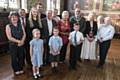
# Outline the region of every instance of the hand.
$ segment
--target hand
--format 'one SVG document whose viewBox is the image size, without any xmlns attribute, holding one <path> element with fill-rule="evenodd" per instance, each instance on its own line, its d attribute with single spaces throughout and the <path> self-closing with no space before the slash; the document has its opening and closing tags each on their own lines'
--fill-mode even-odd
<svg viewBox="0 0 120 80">
<path fill-rule="evenodd" d="M 70 34 L 68 33 L 60 32 L 60 34 L 68 36 Z"/>
<path fill-rule="evenodd" d="M 18 39 L 17 44 L 20 44 L 22 42 L 19 40 Z"/>
<path fill-rule="evenodd" d="M 103 42 L 103 40 L 102 39 L 104 38 L 99 38 L 101 39 L 98 41 Z"/>
<path fill-rule="evenodd" d="M 82 42 L 81 39 L 78 43 L 79 44 L 83 43 Z"/>
<path fill-rule="evenodd" d="M 94 39 L 95 38 L 90 38 L 90 42 L 92 42 Z"/>
<path fill-rule="evenodd" d="M 104 41 L 100 39 L 99 42 L 102 43 Z"/>
<path fill-rule="evenodd" d="M 18 46 L 20 46 L 24 45 L 24 41 L 21 40 L 19 44 L 18 42 Z"/>
<path fill-rule="evenodd" d="M 89 42 L 92 42 L 94 39 L 95 38 L 87 38 Z"/>
</svg>

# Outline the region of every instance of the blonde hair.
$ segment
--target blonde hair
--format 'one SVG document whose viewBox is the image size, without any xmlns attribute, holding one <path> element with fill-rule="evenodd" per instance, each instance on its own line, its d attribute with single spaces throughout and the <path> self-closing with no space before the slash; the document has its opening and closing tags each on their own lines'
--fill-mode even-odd
<svg viewBox="0 0 120 80">
<path fill-rule="evenodd" d="M 40 29 L 41 28 L 42 28 L 41 20 L 40 15 L 40 14 L 37 9 L 36 7 L 32 7 L 29 14 L 29 18 L 28 18 L 30 23 L 30 27 L 31 27 L 35 26 L 33 24 L 32 17 L 33 19 L 32 12 L 33 10 L 37 10 L 37 17 Z"/>
<path fill-rule="evenodd" d="M 67 11 L 63 11 L 62 13 L 62 17 L 63 19 L 66 14 L 69 18 L 69 12 Z"/>
<path fill-rule="evenodd" d="M 36 28 L 32 30 L 32 33 L 34 39 L 34 33 L 36 32 L 40 32 L 40 30 Z"/>
<path fill-rule="evenodd" d="M 90 12 L 88 15 L 88 19 L 89 21 L 92 15 L 94 21 L 95 16 L 95 13 L 94 12 Z"/>
<path fill-rule="evenodd" d="M 40 32 L 40 30 L 36 28 L 32 30 L 33 35 L 35 32 Z"/>
</svg>

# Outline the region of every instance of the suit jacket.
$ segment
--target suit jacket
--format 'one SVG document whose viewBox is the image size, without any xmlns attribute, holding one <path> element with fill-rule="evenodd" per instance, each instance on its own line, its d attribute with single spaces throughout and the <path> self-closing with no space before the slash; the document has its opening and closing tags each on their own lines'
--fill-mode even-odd
<svg viewBox="0 0 120 80">
<path fill-rule="evenodd" d="M 44 39 L 48 40 L 50 36 L 49 33 L 48 27 L 47 18 L 45 18 L 41 20 L 43 29 L 43 39 Z M 52 20 L 53 28 L 57 26 L 57 24 L 55 20 Z"/>
<path fill-rule="evenodd" d="M 86 21 L 84 17 L 78 17 L 78 18 L 77 20 L 75 16 L 72 16 L 70 19 L 71 31 L 73 31 L 73 27 L 75 22 L 77 21 L 78 22 L 80 26 L 80 30 L 78 30 L 84 34 L 86 27 Z"/>
<path fill-rule="evenodd" d="M 25 19 L 25 24 L 24 28 L 26 33 L 26 40 L 29 40 L 29 42 L 31 38 L 32 40 L 32 34 L 30 30 L 29 23 L 28 24 L 29 21 L 27 17 Z M 20 23 L 22 24 L 21 18 L 19 18 Z"/>
<path fill-rule="evenodd" d="M 92 33 L 93 31 L 93 36 L 97 35 L 97 29 L 98 31 L 97 22 L 95 21 L 93 21 L 93 28 Z M 91 28 L 90 21 L 86 21 L 86 27 L 85 34 L 89 34 L 89 33 L 91 30 Z M 86 36 L 87 35 L 85 35 L 85 36 Z"/>
<path fill-rule="evenodd" d="M 41 12 L 41 16 L 40 14 L 41 19 L 46 18 L 46 15 L 42 13 Z"/>
</svg>

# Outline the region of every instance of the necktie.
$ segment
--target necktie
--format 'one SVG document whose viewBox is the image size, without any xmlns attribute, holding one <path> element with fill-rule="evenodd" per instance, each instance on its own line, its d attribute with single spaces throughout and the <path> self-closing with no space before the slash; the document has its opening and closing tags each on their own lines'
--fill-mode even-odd
<svg viewBox="0 0 120 80">
<path fill-rule="evenodd" d="M 22 18 L 22 24 L 24 28 L 25 26 L 25 24 L 23 16 Z"/>
<path fill-rule="evenodd" d="M 77 44 L 77 39 L 76 34 L 77 36 L 77 32 L 76 30 L 74 37 L 74 42 L 76 46 Z"/>
</svg>

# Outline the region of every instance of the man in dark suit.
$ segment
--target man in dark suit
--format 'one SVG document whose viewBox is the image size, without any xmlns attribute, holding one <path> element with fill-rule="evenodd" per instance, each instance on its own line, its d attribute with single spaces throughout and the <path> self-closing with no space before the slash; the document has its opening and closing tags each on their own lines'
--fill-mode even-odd
<svg viewBox="0 0 120 80">
<path fill-rule="evenodd" d="M 21 23 L 21 24 L 25 29 L 26 34 L 26 38 L 25 45 L 26 53 L 25 56 L 26 54 L 26 59 L 27 65 L 31 65 L 31 62 L 29 50 L 29 41 L 30 41 L 28 27 L 28 23 L 27 25 L 28 19 L 27 18 L 25 9 L 19 9 L 18 11 L 19 17 L 20 15 L 19 19 Z"/>
<path fill-rule="evenodd" d="M 80 9 L 78 8 L 76 8 L 75 11 L 75 15 L 70 17 L 70 18 L 71 31 L 73 31 L 73 27 L 74 23 L 78 22 L 76 23 L 78 23 L 80 27 L 79 31 L 83 33 L 83 35 L 84 35 L 86 27 L 86 21 L 84 17 L 82 17 L 80 13 Z M 81 61 L 80 57 L 79 56 L 79 59 L 77 60 Z M 80 52 L 79 55 L 80 56 L 81 55 L 81 51 Z M 82 43 L 80 49 L 81 50 L 82 45 Z"/>
<path fill-rule="evenodd" d="M 44 13 L 43 4 L 42 3 L 38 3 L 37 2 L 36 7 L 38 10 L 40 14 L 41 19 L 45 18 L 46 16 Z"/>
<path fill-rule="evenodd" d="M 84 17 L 82 16 L 81 15 L 80 10 L 81 9 L 77 8 L 75 10 L 75 15 L 70 17 L 71 30 L 72 32 L 73 30 L 73 24 L 77 22 L 77 24 L 78 22 L 80 26 L 80 30 L 79 31 L 83 33 L 85 32 L 86 26 L 86 21 Z"/>
<path fill-rule="evenodd" d="M 52 36 L 52 31 L 54 26 L 55 28 L 57 25 L 56 21 L 52 19 L 52 10 L 48 10 L 46 13 L 46 18 L 42 19 L 41 23 L 42 21 L 43 31 L 43 38 L 45 43 L 44 47 L 45 45 L 44 49 L 45 48 L 44 52 L 43 61 L 44 64 L 48 64 L 49 62 L 49 48 L 48 44 L 50 36 Z"/>
</svg>

